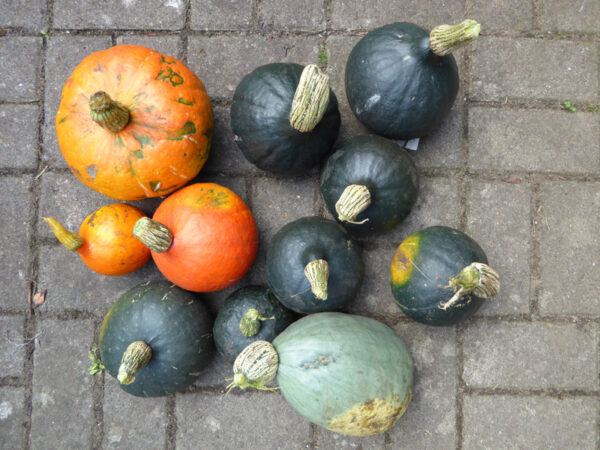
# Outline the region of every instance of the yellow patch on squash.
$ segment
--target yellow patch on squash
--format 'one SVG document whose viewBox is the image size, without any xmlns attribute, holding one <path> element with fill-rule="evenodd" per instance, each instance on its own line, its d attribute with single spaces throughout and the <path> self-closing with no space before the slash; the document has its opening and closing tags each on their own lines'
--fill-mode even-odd
<svg viewBox="0 0 600 450">
<path fill-rule="evenodd" d="M 377 398 L 366 402 L 355 405 L 351 408 L 338 416 L 332 418 L 326 428 L 331 431 L 353 436 L 370 436 L 384 432 L 392 427 L 405 412 L 411 400 L 411 390 L 409 390 L 405 398 L 401 400 L 399 396 L 395 395 L 390 399 Z"/>
<path fill-rule="evenodd" d="M 418 234 L 413 234 L 402 242 L 394 254 L 391 265 L 391 280 L 394 285 L 399 286 L 404 285 L 409 279 L 414 266 L 413 262 L 418 251 L 420 238 Z"/>
</svg>

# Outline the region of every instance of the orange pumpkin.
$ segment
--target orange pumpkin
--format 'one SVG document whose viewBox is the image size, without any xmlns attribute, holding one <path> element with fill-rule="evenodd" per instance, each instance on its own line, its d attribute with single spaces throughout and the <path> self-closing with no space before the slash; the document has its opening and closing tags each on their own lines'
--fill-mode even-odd
<svg viewBox="0 0 600 450">
<path fill-rule="evenodd" d="M 251 267 L 258 249 L 258 231 L 252 214 L 242 199 L 231 190 L 214 183 L 198 183 L 186 187 L 176 192 L 163 201 L 156 211 L 152 219 L 141 219 L 134 228 L 134 234 L 152 250 L 151 254 L 158 268 L 166 278 L 183 289 L 199 292 L 211 292 L 227 288 L 241 279 Z"/>
<path fill-rule="evenodd" d="M 113 198 L 121 200 L 133 200 L 167 195 L 185 184 L 197 175 L 208 158 L 213 128 L 213 118 L 210 100 L 202 83 L 194 73 L 178 60 L 148 48 L 134 45 L 119 45 L 88 55 L 76 68 L 63 87 L 61 102 L 56 117 L 56 129 L 59 146 L 71 170 L 79 180 L 91 188 Z"/>
<path fill-rule="evenodd" d="M 123 275 L 134 271 L 142 267 L 150 257 L 150 250 L 133 236 L 133 227 L 139 219 L 146 216 L 142 211 L 135 207 L 124 203 L 118 203 L 102 207 L 88 216 L 81 225 L 78 233 L 73 233 L 66 230 L 59 222 L 52 218 L 44 218 L 59 241 L 69 250 L 77 251 L 84 263 L 92 270 L 100 274 L 114 276 Z"/>
</svg>

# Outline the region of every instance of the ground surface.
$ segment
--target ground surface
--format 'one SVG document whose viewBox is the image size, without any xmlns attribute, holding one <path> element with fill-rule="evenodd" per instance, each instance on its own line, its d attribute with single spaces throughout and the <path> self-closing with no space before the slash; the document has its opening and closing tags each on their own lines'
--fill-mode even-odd
<svg viewBox="0 0 600 450">
<path fill-rule="evenodd" d="M 180 448 L 320 448 L 434 448 L 598 448 L 600 291 L 600 113 L 600 3 L 596 0 L 250 0 L 109 0 L 0 0 L 0 293 L 0 448 L 17 448 Z M 412 350 L 416 366 L 415 394 L 407 413 L 390 432 L 366 439 L 347 438 L 312 426 L 289 407 L 278 393 L 247 392 L 224 395 L 225 378 L 231 369 L 219 358 L 188 392 L 166 398 L 137 399 L 122 392 L 113 378 L 88 375 L 88 350 L 96 338 L 104 314 L 120 293 L 143 280 L 161 278 L 152 262 L 135 274 L 115 279 L 95 275 L 56 242 L 40 218 L 52 215 L 74 230 L 87 214 L 111 200 L 84 187 L 69 172 L 57 146 L 53 123 L 63 83 L 80 59 L 92 52 L 123 42 L 147 45 L 182 59 L 200 76 L 214 102 L 216 133 L 212 155 L 198 180 L 212 180 L 232 188 L 246 200 L 255 215 L 261 234 L 261 249 L 255 266 L 240 284 L 265 283 L 265 248 L 274 232 L 285 223 L 308 214 L 326 215 L 318 190 L 318 170 L 295 179 L 271 176 L 249 165 L 236 148 L 229 125 L 229 107 L 235 86 L 252 68 L 268 62 L 291 61 L 304 64 L 321 60 L 331 77 L 342 109 L 341 139 L 365 132 L 350 113 L 344 93 L 343 72 L 347 55 L 361 34 L 396 19 L 411 21 L 427 27 L 472 17 L 483 23 L 480 40 L 457 54 L 462 90 L 449 117 L 435 134 L 423 140 L 414 156 L 423 181 L 419 201 L 409 218 L 391 233 L 361 241 L 367 271 L 364 285 L 348 311 L 376 317 L 393 327 Z M 458 227 L 478 240 L 503 278 L 499 298 L 488 302 L 472 320 L 450 328 L 430 328 L 409 321 L 391 301 L 388 266 L 396 245 L 411 232 L 434 223 Z M 29 283 L 48 291 L 47 302 L 32 315 L 28 310 Z M 230 290 L 204 297 L 215 313 Z M 149 214 L 160 200 L 137 203 Z M 563 105 L 566 100 L 578 110 L 571 113 Z"/>
</svg>

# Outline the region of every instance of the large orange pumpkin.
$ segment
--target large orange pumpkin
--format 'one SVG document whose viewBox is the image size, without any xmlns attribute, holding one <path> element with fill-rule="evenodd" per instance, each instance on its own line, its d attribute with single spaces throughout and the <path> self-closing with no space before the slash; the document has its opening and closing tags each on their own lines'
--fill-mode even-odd
<svg viewBox="0 0 600 450">
<path fill-rule="evenodd" d="M 158 268 L 166 278 L 183 289 L 199 292 L 210 292 L 224 289 L 234 284 L 243 277 L 253 264 L 258 248 L 258 231 L 252 214 L 242 199 L 231 190 L 214 183 L 196 183 L 179 190 L 163 201 L 154 214 L 153 219 L 143 218 L 134 226 L 134 234 L 152 250 L 151 254 Z"/>
<path fill-rule="evenodd" d="M 208 157 L 213 127 L 213 118 L 210 100 L 202 83 L 194 73 L 178 60 L 145 47 L 130 45 L 119 45 L 88 55 L 76 68 L 63 87 L 61 102 L 56 117 L 57 139 L 63 155 L 75 176 L 89 187 L 115 199 L 132 200 L 167 195 L 185 184 L 198 174 Z"/>
</svg>

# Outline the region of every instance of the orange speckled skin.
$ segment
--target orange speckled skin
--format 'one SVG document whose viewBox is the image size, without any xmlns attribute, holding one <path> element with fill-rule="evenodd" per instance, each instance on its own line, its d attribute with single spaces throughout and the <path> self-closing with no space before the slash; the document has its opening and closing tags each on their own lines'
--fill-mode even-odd
<svg viewBox="0 0 600 450">
<path fill-rule="evenodd" d="M 211 292 L 227 288 L 241 279 L 253 264 L 258 248 L 258 231 L 252 214 L 242 199 L 231 190 L 214 183 L 198 183 L 186 187 L 174 193 L 164 201 L 155 212 L 153 219 L 165 225 L 173 235 L 173 242 L 167 252 L 159 253 L 152 252 L 153 259 L 160 270 L 167 279 L 184 289 L 199 292 Z"/>
<path fill-rule="evenodd" d="M 150 252 L 132 233 L 135 223 L 141 218 L 146 216 L 141 210 L 128 204 L 118 203 L 102 207 L 87 217 L 80 226 L 79 234 L 83 239 L 83 244 L 77 251 L 84 262 L 91 270 L 104 275 L 117 276 L 130 273 L 142 267 L 150 257 Z"/>
<path fill-rule="evenodd" d="M 167 195 L 185 184 L 198 174 L 208 157 L 213 127 L 213 115 L 209 98 L 202 83 L 195 74 L 179 61 L 148 48 L 132 45 L 119 45 L 92 54 L 83 59 L 65 83 L 56 119 L 57 139 L 64 157 L 75 176 L 87 186 L 110 197 L 121 200 L 133 200 Z M 130 121 L 121 131 L 114 133 L 103 128 L 90 117 L 89 98 L 98 91 L 103 91 L 130 111 Z"/>
</svg>

